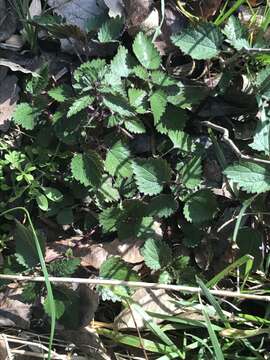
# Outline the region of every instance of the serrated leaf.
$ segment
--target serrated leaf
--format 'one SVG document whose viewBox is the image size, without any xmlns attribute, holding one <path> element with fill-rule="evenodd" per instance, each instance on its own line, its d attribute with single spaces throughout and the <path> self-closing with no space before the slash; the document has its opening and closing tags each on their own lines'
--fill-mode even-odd
<svg viewBox="0 0 270 360">
<path fill-rule="evenodd" d="M 209 220 L 213 219 L 218 209 L 218 205 L 215 196 L 211 191 L 207 189 L 203 189 L 198 191 L 194 193 L 186 200 L 183 211 L 185 217 L 189 222 L 198 223 L 202 223 Z"/>
<path fill-rule="evenodd" d="M 266 165 L 257 164 L 252 162 L 240 162 L 234 164 L 230 166 L 225 169 L 224 173 L 229 179 L 237 184 L 241 188 L 249 193 L 260 193 L 265 192 L 270 190 L 270 167 Z"/>
<path fill-rule="evenodd" d="M 70 107 L 67 113 L 67 118 L 69 118 L 75 115 L 92 104 L 94 100 L 94 97 L 87 95 L 80 98 L 76 99 Z"/>
<path fill-rule="evenodd" d="M 82 154 L 75 154 L 71 162 L 71 166 L 72 176 L 78 181 L 85 186 L 92 186 L 96 187 L 100 186 L 102 178 L 103 170 L 103 163 L 99 155 L 94 151 L 90 150 Z"/>
<path fill-rule="evenodd" d="M 106 60 L 104 59 L 95 59 L 84 63 L 77 68 L 74 72 L 74 78 L 77 83 L 76 85 L 75 83 L 75 88 L 79 87 L 80 89 L 88 88 L 92 86 L 94 86 L 95 82 L 100 81 L 102 81 L 107 71 L 107 67 Z"/>
<path fill-rule="evenodd" d="M 105 162 L 105 168 L 109 173 L 110 175 L 115 176 L 128 177 L 132 175 L 131 158 L 130 152 L 128 148 L 120 141 L 118 141 L 108 150 Z"/>
<path fill-rule="evenodd" d="M 120 198 L 118 190 L 112 185 L 112 179 L 106 175 L 104 175 L 102 179 L 102 182 L 98 190 L 97 196 L 100 202 L 102 200 L 107 203 L 114 202 L 118 201 Z"/>
<path fill-rule="evenodd" d="M 166 87 L 171 86 L 177 84 L 177 81 L 171 77 L 163 71 L 159 70 L 156 70 L 151 72 L 151 78 L 153 83 L 157 85 Z"/>
<path fill-rule="evenodd" d="M 99 215 L 99 222 L 101 226 L 104 233 L 117 231 L 116 230 L 116 225 L 119 219 L 121 212 L 121 210 L 117 207 L 111 207 L 103 210 Z"/>
<path fill-rule="evenodd" d="M 187 120 L 187 116 L 186 111 L 180 108 L 170 104 L 168 104 L 164 113 L 161 117 L 160 119 L 155 119 L 155 117 L 154 117 L 156 129 L 162 134 L 167 134 L 170 132 L 174 132 L 183 130 L 185 126 Z"/>
<path fill-rule="evenodd" d="M 151 95 L 150 100 L 151 110 L 153 114 L 154 120 L 155 123 L 159 123 L 160 120 L 162 116 L 165 112 L 167 104 L 167 97 L 164 91 L 160 90 L 157 90 Z"/>
<path fill-rule="evenodd" d="M 169 246 L 164 241 L 157 239 L 148 239 L 145 243 L 141 251 L 142 254 L 144 258 L 145 264 L 152 270 L 159 270 L 164 268 L 171 263 L 172 259 L 172 252 Z"/>
<path fill-rule="evenodd" d="M 141 134 L 146 132 L 145 126 L 144 126 L 143 122 L 138 119 L 134 118 L 135 119 L 129 119 L 125 120 L 124 125 L 126 129 L 132 133 L 137 134 Z"/>
<path fill-rule="evenodd" d="M 270 96 L 270 66 L 268 66 L 258 72 L 256 79 L 256 85 L 260 95 L 265 96 L 263 97 L 269 98 Z"/>
<path fill-rule="evenodd" d="M 35 243 L 34 236 L 33 232 L 29 229 L 20 223 L 21 222 L 16 221 L 16 226 L 14 235 L 14 239 L 16 244 L 16 252 L 20 257 L 21 261 L 20 263 L 29 269 L 35 267 L 39 263 L 39 259 Z M 40 235 L 38 238 L 41 249 L 43 254 L 45 253 L 45 243 L 43 238 Z"/>
<path fill-rule="evenodd" d="M 153 70 L 158 69 L 161 63 L 161 58 L 158 51 L 155 47 L 153 43 L 151 41 L 146 35 L 141 32 L 139 33 L 138 33 L 133 43 L 133 51 L 140 63 L 147 69 Z"/>
<path fill-rule="evenodd" d="M 214 24 L 205 22 L 206 23 L 199 23 L 196 27 L 190 26 L 182 30 L 180 34 L 174 35 L 171 38 L 174 44 L 180 48 L 185 54 L 190 55 L 194 59 L 201 60 L 206 59 L 210 59 L 218 55 L 223 41 L 223 37 L 220 29 L 216 26 Z"/>
<path fill-rule="evenodd" d="M 178 202 L 174 199 L 172 195 L 166 194 L 161 194 L 157 196 L 151 199 L 151 200 L 147 207 L 147 216 L 149 216 L 161 218 L 166 218 L 170 216 L 177 211 L 178 207 Z"/>
<path fill-rule="evenodd" d="M 182 131 L 169 131 L 168 135 L 171 141 L 173 142 L 174 148 L 180 149 L 181 151 L 188 152 L 193 152 L 195 148 L 195 144 L 194 144 L 192 139 L 190 135 Z"/>
<path fill-rule="evenodd" d="M 169 165 L 166 160 L 162 159 L 138 159 L 134 161 L 132 165 L 136 183 L 140 192 L 144 193 L 146 195 L 155 195 L 161 192 L 164 186 L 170 181 L 171 177 L 171 169 Z"/>
<path fill-rule="evenodd" d="M 61 103 L 62 102 L 64 102 L 70 98 L 73 94 L 72 88 L 70 86 L 63 84 L 59 86 L 52 89 L 48 91 L 48 95 L 53 99 Z"/>
<path fill-rule="evenodd" d="M 115 41 L 117 40 L 121 33 L 123 28 L 123 19 L 118 16 L 115 18 L 110 19 L 103 24 L 99 30 L 97 35 L 98 39 L 101 43 L 105 43 Z"/>
<path fill-rule="evenodd" d="M 240 50 L 245 47 L 249 47 L 249 43 L 246 37 L 246 32 L 239 19 L 234 16 L 232 16 L 228 19 L 227 23 L 224 28 L 223 32 L 226 36 L 229 42 L 236 50 Z"/>
<path fill-rule="evenodd" d="M 21 103 L 16 106 L 15 112 L 13 114 L 13 121 L 18 125 L 22 126 L 24 129 L 29 130 L 33 130 L 36 124 L 37 124 L 38 118 L 40 114 L 40 110 L 36 108 L 33 107 L 27 103 Z"/>
<path fill-rule="evenodd" d="M 133 68 L 134 73 L 139 79 L 147 81 L 149 77 L 148 71 L 142 66 L 138 65 Z"/>
<path fill-rule="evenodd" d="M 197 227 L 192 224 L 184 224 L 183 227 L 183 231 L 184 237 L 183 242 L 185 246 L 189 248 L 193 248 L 199 245 L 203 236 L 203 232 Z"/>
<path fill-rule="evenodd" d="M 261 109 L 260 119 L 257 126 L 253 141 L 249 146 L 255 150 L 264 152 L 266 155 L 270 155 L 270 108 L 268 107 L 263 107 L 263 109 Z"/>
<path fill-rule="evenodd" d="M 74 258 L 70 259 L 58 259 L 49 264 L 48 269 L 49 274 L 56 276 L 66 277 L 71 275 L 75 273 L 80 264 L 80 259 L 78 258 Z"/>
<path fill-rule="evenodd" d="M 131 107 L 127 99 L 121 95 L 117 95 L 107 94 L 103 96 L 103 104 L 107 107 L 114 113 L 116 113 L 120 115 L 120 116 L 124 116 L 129 117 L 134 115 Z"/>
<path fill-rule="evenodd" d="M 124 46 L 120 45 L 118 48 L 116 55 L 115 55 L 110 64 L 110 66 L 111 72 L 119 78 L 124 77 L 124 78 L 129 76 L 130 70 L 128 66 L 128 62 L 127 59 L 128 55 L 128 51 Z"/>
<path fill-rule="evenodd" d="M 141 113 L 142 114 L 146 112 L 147 110 L 148 105 L 147 102 L 147 92 L 141 89 L 131 88 L 129 90 L 128 88 L 128 93 L 130 105 L 134 108 L 135 108 L 137 113 Z"/>
<path fill-rule="evenodd" d="M 184 185 L 189 189 L 193 189 L 200 185 L 201 181 L 202 173 L 202 162 L 201 157 L 197 156 L 195 156 L 187 162 L 184 165 L 181 170 L 181 180 Z"/>
<path fill-rule="evenodd" d="M 39 76 L 33 76 L 32 79 L 27 82 L 26 89 L 28 92 L 35 96 L 39 95 L 47 86 L 49 82 L 49 70 L 48 65 L 46 62 L 37 72 Z"/>
</svg>

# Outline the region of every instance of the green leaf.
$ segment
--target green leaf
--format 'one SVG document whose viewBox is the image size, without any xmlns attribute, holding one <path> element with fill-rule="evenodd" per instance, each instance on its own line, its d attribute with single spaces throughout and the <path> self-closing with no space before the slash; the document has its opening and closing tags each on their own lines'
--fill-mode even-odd
<svg viewBox="0 0 270 360">
<path fill-rule="evenodd" d="M 102 43 L 111 42 L 117 40 L 121 33 L 123 28 L 123 20 L 121 17 L 117 16 L 116 18 L 112 18 L 105 22 L 101 27 L 98 32 L 98 40 Z"/>
<path fill-rule="evenodd" d="M 257 125 L 257 126 L 253 141 L 249 146 L 255 150 L 264 152 L 266 155 L 270 155 L 270 108 L 268 107 L 262 107 L 260 115 L 260 119 Z"/>
<path fill-rule="evenodd" d="M 78 181 L 85 186 L 92 186 L 96 187 L 100 186 L 102 178 L 103 170 L 103 163 L 99 155 L 95 151 L 89 150 L 83 154 L 75 154 L 71 162 L 71 166 L 72 176 Z"/>
<path fill-rule="evenodd" d="M 143 122 L 138 119 L 134 118 L 135 119 L 129 119 L 125 120 L 124 125 L 126 129 L 132 133 L 137 134 L 142 134 L 146 132 L 145 126 L 144 126 Z"/>
<path fill-rule="evenodd" d="M 166 160 L 160 159 L 138 159 L 133 162 L 133 171 L 135 176 L 135 180 L 140 192 L 146 195 L 153 195 L 157 194 L 161 192 L 165 184 L 169 182 L 171 178 L 171 169 L 169 165 Z"/>
<path fill-rule="evenodd" d="M 160 120 L 166 109 L 167 103 L 167 97 L 165 93 L 161 90 L 157 90 L 151 95 L 150 100 L 151 110 L 153 114 L 155 124 L 159 123 Z"/>
<path fill-rule="evenodd" d="M 208 189 L 203 189 L 205 190 L 200 190 L 194 193 L 189 197 L 185 203 L 183 211 L 185 217 L 189 222 L 198 223 L 202 223 L 209 220 L 213 219 L 218 209 L 218 205 L 214 194 Z"/>
<path fill-rule="evenodd" d="M 55 315 L 57 320 L 61 318 L 65 311 L 65 305 L 63 301 L 56 299 L 54 301 L 55 306 L 55 310 L 56 314 Z M 47 296 L 44 301 L 43 306 L 45 313 L 49 315 L 50 316 L 52 316 L 51 311 L 50 299 Z"/>
<path fill-rule="evenodd" d="M 129 101 L 131 106 L 136 109 L 136 112 L 142 114 L 146 112 L 148 107 L 147 100 L 147 92 L 141 89 L 132 88 L 128 89 L 128 90 Z"/>
<path fill-rule="evenodd" d="M 178 207 L 178 202 L 174 199 L 172 195 L 165 194 L 161 194 L 157 196 L 151 199 L 151 200 L 147 207 L 147 216 L 149 216 L 161 218 L 166 218 L 170 216 L 177 211 Z"/>
<path fill-rule="evenodd" d="M 94 97 L 87 95 L 80 98 L 76 99 L 70 107 L 67 113 L 67 118 L 69 118 L 75 115 L 92 104 L 94 100 Z"/>
<path fill-rule="evenodd" d="M 36 198 L 37 203 L 39 208 L 43 211 L 47 211 L 48 209 L 48 201 L 45 195 L 41 194 L 39 194 Z"/>
<path fill-rule="evenodd" d="M 266 165 L 261 165 L 251 162 L 240 162 L 234 164 L 230 166 L 225 169 L 224 174 L 232 181 L 238 184 L 238 186 L 249 193 L 260 193 L 265 192 L 270 190 L 270 167 Z"/>
<path fill-rule="evenodd" d="M 127 59 L 128 55 L 128 51 L 124 46 L 120 45 L 116 54 L 112 60 L 110 64 L 110 68 L 112 73 L 118 77 L 121 78 L 121 77 L 125 78 L 129 76 L 130 70 L 128 66 L 128 61 Z"/>
<path fill-rule="evenodd" d="M 199 245 L 203 236 L 203 232 L 197 227 L 192 224 L 184 224 L 183 227 L 184 240 L 183 241 L 184 245 L 189 248 L 193 248 Z"/>
<path fill-rule="evenodd" d="M 142 254 L 144 258 L 145 264 L 152 270 L 158 270 L 163 269 L 172 262 L 172 252 L 169 246 L 164 241 L 157 239 L 150 239 L 145 242 L 145 243 L 141 251 Z"/>
<path fill-rule="evenodd" d="M 195 148 L 195 144 L 194 144 L 192 139 L 189 134 L 186 133 L 182 131 L 170 131 L 168 134 L 168 135 L 170 139 L 173 143 L 174 148 L 180 149 L 181 151 L 191 153 L 189 152 L 193 152 Z"/>
<path fill-rule="evenodd" d="M 107 67 L 106 60 L 104 59 L 94 59 L 96 60 L 89 61 L 84 63 L 74 71 L 74 78 L 77 83 L 75 87 L 77 88 L 78 87 L 82 89 L 87 88 L 94 86 L 96 81 L 102 81 L 107 71 Z"/>
<path fill-rule="evenodd" d="M 258 230 L 247 227 L 242 227 L 244 228 L 239 229 L 237 236 L 236 242 L 239 249 L 237 255 L 238 259 L 245 255 L 250 255 L 254 257 L 253 265 L 252 270 L 255 271 L 258 269 L 261 264 L 262 260 L 262 249 L 263 239 L 262 235 Z"/>
<path fill-rule="evenodd" d="M 36 124 L 37 124 L 38 118 L 40 114 L 40 110 L 36 108 L 33 107 L 27 103 L 21 103 L 16 106 L 15 112 L 13 114 L 13 121 L 18 125 L 22 126 L 24 129 L 29 130 L 33 130 Z"/>
<path fill-rule="evenodd" d="M 115 176 L 128 177 L 132 175 L 131 158 L 130 152 L 128 148 L 120 141 L 118 141 L 108 150 L 105 162 L 105 168 L 108 172 L 110 175 Z"/>
<path fill-rule="evenodd" d="M 36 96 L 40 94 L 47 86 L 49 82 L 49 68 L 47 63 L 45 62 L 42 66 L 38 71 L 38 75 L 40 76 L 33 76 L 31 80 L 27 82 L 26 89 L 26 91 L 30 92 L 33 96 Z"/>
<path fill-rule="evenodd" d="M 71 207 L 66 207 L 58 212 L 56 219 L 58 224 L 63 225 L 69 225 L 73 223 L 74 221 L 73 212 Z"/>
<path fill-rule="evenodd" d="M 224 28 L 223 32 L 226 36 L 229 42 L 236 50 L 240 50 L 245 47 L 249 48 L 249 43 L 246 36 L 246 31 L 245 29 L 242 25 L 239 19 L 234 16 L 232 16 L 228 19 L 227 23 Z"/>
<path fill-rule="evenodd" d="M 169 76 L 166 72 L 160 70 L 156 70 L 151 72 L 151 76 L 152 82 L 156 85 L 167 87 L 169 86 L 176 85 L 177 83 L 177 81 Z"/>
<path fill-rule="evenodd" d="M 58 189 L 50 187 L 42 187 L 42 189 L 44 193 L 48 199 L 54 202 L 61 202 L 59 201 L 63 200 L 63 195 Z"/>
<path fill-rule="evenodd" d="M 119 219 L 121 212 L 121 210 L 117 207 L 110 207 L 105 209 L 100 213 L 99 218 L 99 222 L 101 226 L 104 233 L 117 231 L 116 226 L 116 225 Z"/>
<path fill-rule="evenodd" d="M 103 96 L 103 104 L 107 107 L 114 113 L 116 113 L 122 116 L 126 116 L 127 117 L 134 116 L 133 111 L 126 98 L 125 98 L 121 95 L 117 95 L 107 94 Z"/>
<path fill-rule="evenodd" d="M 221 31 L 218 27 L 211 23 L 203 22 L 205 23 L 199 23 L 196 27 L 190 26 L 182 30 L 180 34 L 174 35 L 171 37 L 174 44 L 180 48 L 184 53 L 190 55 L 194 59 L 200 60 L 205 59 L 210 59 L 218 55 L 223 41 L 223 37 Z"/>
<path fill-rule="evenodd" d="M 142 65 L 147 69 L 153 70 L 158 69 L 161 63 L 161 59 L 158 51 L 155 47 L 153 43 L 151 41 L 146 35 L 141 32 L 139 33 L 138 33 L 133 43 L 133 49 L 134 53 L 141 64 Z"/>
<path fill-rule="evenodd" d="M 134 73 L 139 79 L 147 81 L 149 77 L 148 71 L 142 66 L 138 65 L 133 68 Z"/>
<path fill-rule="evenodd" d="M 200 156 L 195 156 L 187 162 L 184 165 L 181 170 L 181 178 L 182 182 L 187 188 L 192 189 L 193 189 L 200 185 L 201 181 L 202 173 L 202 160 Z"/>
<path fill-rule="evenodd" d="M 16 226 L 14 234 L 14 238 L 16 245 L 16 254 L 18 254 L 20 258 L 20 263 L 29 269 L 34 267 L 39 264 L 39 259 L 36 248 L 35 244 L 34 235 L 32 231 L 26 227 L 16 220 Z M 39 236 L 38 235 L 38 239 L 44 256 L 45 250 L 45 243 L 43 237 Z"/>
<path fill-rule="evenodd" d="M 108 177 L 105 173 L 102 179 L 102 182 L 98 190 L 97 196 L 99 200 L 99 201 L 103 201 L 106 203 L 115 202 L 119 200 L 120 198 L 118 190 L 115 188 L 114 187 L 112 183 L 112 178 Z"/>
<path fill-rule="evenodd" d="M 260 95 L 265 97 L 268 98 L 270 97 L 270 66 L 268 66 L 264 68 L 257 74 L 256 81 L 256 85 Z"/>
<path fill-rule="evenodd" d="M 78 268 L 80 264 L 80 259 L 78 258 L 71 258 L 67 259 L 58 259 L 50 263 L 48 267 L 48 271 L 50 275 L 57 276 L 66 277 L 74 274 L 75 272 Z"/>
<path fill-rule="evenodd" d="M 64 102 L 70 98 L 73 94 L 72 88 L 69 86 L 65 84 L 63 84 L 59 86 L 52 89 L 48 91 L 48 95 L 53 99 L 61 103 Z"/>
<path fill-rule="evenodd" d="M 170 132 L 174 132 L 183 130 L 185 126 L 187 119 L 187 115 L 186 111 L 180 108 L 170 104 L 168 104 L 166 110 L 160 119 L 155 119 L 155 117 L 154 117 L 156 129 L 162 134 L 167 134 Z"/>
</svg>

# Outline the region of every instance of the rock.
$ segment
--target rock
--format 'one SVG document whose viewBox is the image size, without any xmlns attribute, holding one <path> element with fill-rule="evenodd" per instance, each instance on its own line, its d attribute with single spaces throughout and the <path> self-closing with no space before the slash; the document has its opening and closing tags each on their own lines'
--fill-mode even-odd
<svg viewBox="0 0 270 360">
<path fill-rule="evenodd" d="M 6 77 L 4 82 L 1 83 L 0 92 L 0 131 L 5 132 L 9 129 L 9 124 L 13 113 L 15 109 L 18 98 L 19 90 L 19 88 L 17 84 L 17 78 L 15 75 L 11 75 Z"/>
<path fill-rule="evenodd" d="M 15 13 L 11 8 L 11 7 L 6 5 L 9 3 L 5 0 L 0 0 L 0 41 L 4 41 L 8 39 L 15 31 L 17 26 L 17 18 Z"/>
</svg>

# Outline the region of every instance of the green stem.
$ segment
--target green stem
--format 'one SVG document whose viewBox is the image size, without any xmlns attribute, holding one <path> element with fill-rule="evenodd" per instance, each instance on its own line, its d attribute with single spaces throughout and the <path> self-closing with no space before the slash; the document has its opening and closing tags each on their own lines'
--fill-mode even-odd
<svg viewBox="0 0 270 360">
<path fill-rule="evenodd" d="M 216 19 L 214 23 L 218 26 L 220 25 L 236 11 L 246 0 L 237 0 L 233 6 L 222 16 L 221 17 Z"/>
</svg>

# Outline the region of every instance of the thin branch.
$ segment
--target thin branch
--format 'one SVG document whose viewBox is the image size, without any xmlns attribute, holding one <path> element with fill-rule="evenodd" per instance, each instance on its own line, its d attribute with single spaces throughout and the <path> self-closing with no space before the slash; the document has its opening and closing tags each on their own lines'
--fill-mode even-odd
<svg viewBox="0 0 270 360">
<path fill-rule="evenodd" d="M 58 277 L 49 277 L 49 281 L 53 283 L 72 283 L 87 284 L 96 285 L 119 286 L 125 286 L 135 288 L 141 288 L 160 289 L 183 292 L 183 293 L 200 294 L 202 293 L 201 289 L 197 287 L 164 284 L 143 282 L 128 281 L 114 280 L 109 280 L 97 278 L 80 278 Z M 242 299 L 246 299 L 270 302 L 270 296 L 245 293 L 241 293 L 233 291 L 225 290 L 208 290 L 212 294 L 221 297 L 228 297 Z M 34 276 L 12 275 L 8 275 L 0 274 L 0 279 L 19 281 L 44 282 L 45 278 L 41 276 Z"/>
<path fill-rule="evenodd" d="M 235 144 L 229 137 L 229 130 L 221 126 L 215 124 L 209 121 L 203 121 L 199 124 L 206 127 L 211 128 L 221 133 L 222 133 L 222 139 L 232 150 L 237 156 L 239 158 L 243 160 L 246 160 L 251 161 L 257 163 L 270 165 L 270 160 L 263 159 L 254 157 L 247 155 L 242 154 L 242 153 Z"/>
</svg>

